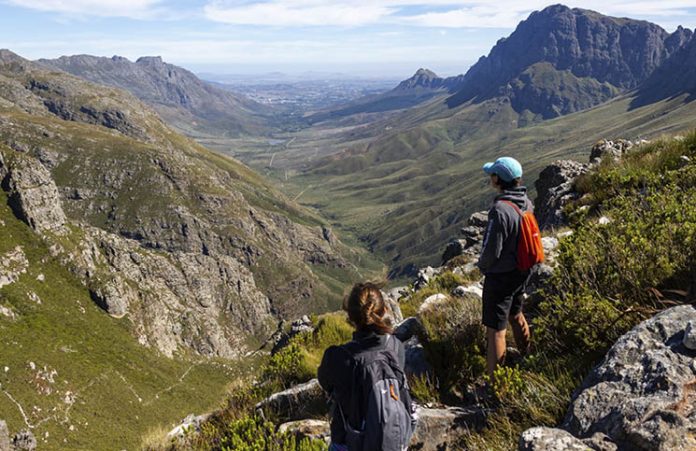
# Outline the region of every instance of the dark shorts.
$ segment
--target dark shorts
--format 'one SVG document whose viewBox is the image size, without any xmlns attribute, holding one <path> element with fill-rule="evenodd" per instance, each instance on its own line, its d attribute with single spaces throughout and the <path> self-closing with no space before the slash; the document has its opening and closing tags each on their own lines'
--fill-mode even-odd
<svg viewBox="0 0 696 451">
<path fill-rule="evenodd" d="M 523 303 L 524 285 L 528 277 L 528 273 L 515 270 L 507 273 L 492 273 L 485 276 L 483 288 L 483 324 L 498 331 L 506 329 L 508 324 L 508 318 L 521 312 Z"/>
</svg>

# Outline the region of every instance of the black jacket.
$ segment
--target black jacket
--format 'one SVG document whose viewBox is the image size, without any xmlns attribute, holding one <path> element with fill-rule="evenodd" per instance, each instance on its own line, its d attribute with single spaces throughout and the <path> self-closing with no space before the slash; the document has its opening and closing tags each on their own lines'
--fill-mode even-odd
<svg viewBox="0 0 696 451">
<path fill-rule="evenodd" d="M 507 190 L 495 197 L 494 204 L 488 214 L 488 224 L 483 243 L 480 257 L 477 265 L 483 274 L 494 273 L 503 273 L 513 271 L 517 266 L 517 247 L 520 228 L 520 215 L 513 207 L 503 201 L 507 200 L 518 206 L 522 211 L 533 210 L 533 205 L 526 195 L 526 187 L 518 187 L 511 190 Z"/>
<path fill-rule="evenodd" d="M 341 407 L 346 418 L 352 417 L 350 398 L 360 391 L 353 385 L 353 362 L 352 354 L 347 350 L 347 346 L 354 345 L 359 346 L 361 350 L 376 347 L 384 347 L 385 345 L 395 353 L 399 365 L 404 369 L 405 363 L 405 352 L 403 343 L 394 336 L 377 334 L 369 331 L 356 331 L 353 335 L 353 342 L 338 346 L 331 346 L 325 352 L 318 370 L 318 379 L 321 386 Z M 339 411 L 336 407 L 332 412 L 331 427 L 331 438 L 333 443 L 341 444 L 345 443 L 345 431 Z"/>
</svg>

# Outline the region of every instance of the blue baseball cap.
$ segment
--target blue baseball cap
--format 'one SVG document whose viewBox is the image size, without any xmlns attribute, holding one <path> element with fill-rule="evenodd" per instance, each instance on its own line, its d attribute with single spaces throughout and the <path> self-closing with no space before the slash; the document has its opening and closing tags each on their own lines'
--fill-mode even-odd
<svg viewBox="0 0 696 451">
<path fill-rule="evenodd" d="M 490 175 L 495 174 L 503 180 L 508 182 L 521 177 L 523 173 L 521 164 L 516 159 L 509 157 L 502 157 L 493 162 L 489 162 L 483 165 L 484 172 Z"/>
</svg>

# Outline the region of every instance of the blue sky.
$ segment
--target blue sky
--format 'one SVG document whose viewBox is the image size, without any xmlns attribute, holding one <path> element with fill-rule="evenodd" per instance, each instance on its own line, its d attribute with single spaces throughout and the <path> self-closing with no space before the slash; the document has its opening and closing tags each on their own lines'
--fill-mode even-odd
<svg viewBox="0 0 696 451">
<path fill-rule="evenodd" d="M 120 55 L 133 59 L 143 55 L 160 55 L 167 61 L 199 72 L 242 73 L 277 71 L 296 73 L 307 71 L 342 72 L 372 76 L 407 77 L 420 67 L 427 67 L 443 75 L 462 73 L 482 55 L 486 54 L 498 39 L 509 34 L 531 11 L 541 9 L 552 2 L 531 0 L 524 1 L 386 0 L 232 0 L 165 1 L 161 0 L 0 0 L 0 48 L 8 48 L 29 59 L 84 53 L 102 56 Z M 592 9 L 609 15 L 649 20 L 672 32 L 680 24 L 689 28 L 696 26 L 696 0 L 634 1 L 589 1 L 567 2 L 568 6 Z"/>
</svg>

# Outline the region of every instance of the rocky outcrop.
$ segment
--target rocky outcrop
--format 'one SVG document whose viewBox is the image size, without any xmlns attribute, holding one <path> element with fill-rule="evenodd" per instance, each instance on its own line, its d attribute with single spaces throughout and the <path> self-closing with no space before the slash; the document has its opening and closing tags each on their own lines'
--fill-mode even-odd
<svg viewBox="0 0 696 451">
<path fill-rule="evenodd" d="M 317 379 L 313 379 L 308 382 L 274 394 L 256 405 L 256 410 L 261 413 L 264 417 L 270 414 L 282 421 L 289 421 L 320 417 L 326 414 L 327 410 L 327 398 Z"/>
<path fill-rule="evenodd" d="M 54 245 L 54 252 L 73 272 L 82 277 L 97 303 L 113 316 L 119 317 L 128 313 L 140 342 L 155 347 L 170 357 L 180 346 L 188 347 L 203 355 L 229 357 L 235 357 L 246 351 L 244 344 L 249 335 L 269 336 L 273 322 L 269 300 L 256 286 L 252 273 L 234 258 L 178 252 L 163 254 L 142 249 L 135 241 L 125 239 L 93 227 L 86 227 L 74 251 Z"/>
<path fill-rule="evenodd" d="M 437 451 L 445 449 L 458 449 L 459 441 L 464 434 L 481 428 L 485 425 L 486 411 L 478 407 L 463 408 L 453 407 L 439 409 L 423 408 L 418 408 L 416 412 L 417 424 L 409 449 L 424 451 Z"/>
<path fill-rule="evenodd" d="M 592 145 L 590 156 L 590 164 L 598 164 L 604 159 L 609 159 L 613 161 L 618 161 L 628 152 L 634 147 L 634 143 L 629 140 L 620 139 L 615 141 L 603 139 Z"/>
<path fill-rule="evenodd" d="M 273 347 L 270 353 L 274 354 L 287 346 L 292 338 L 300 334 L 307 333 L 311 333 L 314 329 L 313 323 L 308 316 L 304 315 L 303 317 L 292 322 L 288 330 L 283 330 L 285 326 L 285 322 L 281 321 L 278 333 L 275 334 L 273 338 Z"/>
<path fill-rule="evenodd" d="M 546 167 L 540 174 L 538 179 L 535 183 L 537 194 L 535 201 L 535 213 L 540 229 L 544 230 L 565 225 L 566 221 L 563 210 L 566 205 L 579 197 L 573 186 L 575 179 L 579 176 L 589 171 L 589 165 L 569 160 L 559 160 Z"/>
<path fill-rule="evenodd" d="M 520 450 L 590 449 L 603 451 L 626 450 L 696 450 L 694 405 L 696 405 L 696 351 L 689 348 L 691 322 L 696 321 L 696 308 L 691 305 L 682 305 L 664 311 L 638 325 L 619 339 L 609 351 L 602 362 L 589 374 L 575 394 L 563 424 L 563 430 L 547 428 L 534 428 L 525 432 L 520 441 Z"/>
<path fill-rule="evenodd" d="M 696 320 L 696 309 L 690 304 L 669 309 L 642 323 L 620 338 L 607 354 L 603 362 L 591 372 L 574 398 L 563 426 L 576 437 L 588 437 L 597 432 L 606 434 L 622 449 L 647 450 L 687 450 L 696 449 L 696 440 L 692 432 L 696 427 L 693 407 L 696 402 L 696 366 L 694 362 L 696 352 L 683 345 L 687 322 Z"/>
<path fill-rule="evenodd" d="M 294 435 L 298 440 L 309 439 L 326 441 L 330 441 L 330 426 L 329 422 L 323 420 L 309 419 L 283 423 L 278 428 L 279 433 L 288 433 Z"/>
<path fill-rule="evenodd" d="M 65 232 L 66 217 L 60 205 L 55 203 L 58 198 L 58 190 L 49 172 L 35 159 L 13 154 L 13 158 L 6 157 L 0 160 L 0 183 L 3 189 L 8 192 L 10 205 L 16 216 L 25 222 L 37 232 L 51 232 L 61 234 Z"/>
<path fill-rule="evenodd" d="M 201 432 L 201 426 L 209 417 L 209 415 L 198 415 L 190 414 L 178 425 L 170 431 L 167 435 L 167 439 L 177 439 L 185 436 L 193 432 Z"/>
<path fill-rule="evenodd" d="M 442 263 L 444 264 L 457 256 L 466 255 L 477 258 L 480 253 L 484 235 L 488 222 L 488 215 L 486 210 L 472 214 L 467 222 L 467 225 L 460 230 L 465 239 L 455 239 L 448 244 L 442 256 Z"/>
</svg>

